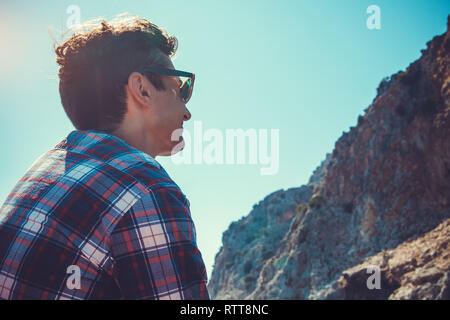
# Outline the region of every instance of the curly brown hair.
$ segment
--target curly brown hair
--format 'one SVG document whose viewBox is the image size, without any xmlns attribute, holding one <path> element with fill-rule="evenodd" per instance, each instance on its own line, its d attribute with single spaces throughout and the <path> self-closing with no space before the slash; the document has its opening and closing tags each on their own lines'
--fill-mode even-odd
<svg viewBox="0 0 450 320">
<path fill-rule="evenodd" d="M 76 129 L 81 130 L 93 129 L 105 132 L 111 132 L 117 129 L 121 123 L 127 110 L 125 86 L 131 73 L 143 67 L 152 66 L 167 67 L 161 58 L 161 53 L 171 58 L 175 55 L 178 47 L 178 40 L 173 36 L 169 36 L 166 31 L 147 20 L 136 17 L 115 19 L 109 22 L 102 20 L 100 26 L 95 22 L 87 22 L 77 28 L 81 30 L 86 29 L 88 31 L 79 31 L 75 33 L 67 40 L 55 48 L 56 60 L 60 67 L 59 72 L 59 90 L 62 104 L 67 115 Z M 152 74 L 145 74 L 158 91 L 166 89 L 159 76 Z"/>
</svg>

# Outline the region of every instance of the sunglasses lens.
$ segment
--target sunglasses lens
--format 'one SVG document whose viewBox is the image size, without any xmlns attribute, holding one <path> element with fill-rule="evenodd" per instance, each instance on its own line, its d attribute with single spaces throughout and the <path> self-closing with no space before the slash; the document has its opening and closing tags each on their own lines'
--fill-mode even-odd
<svg viewBox="0 0 450 320">
<path fill-rule="evenodd" d="M 191 79 L 187 79 L 183 84 L 180 91 L 182 99 L 186 102 L 189 100 L 192 89 L 191 86 Z"/>
</svg>

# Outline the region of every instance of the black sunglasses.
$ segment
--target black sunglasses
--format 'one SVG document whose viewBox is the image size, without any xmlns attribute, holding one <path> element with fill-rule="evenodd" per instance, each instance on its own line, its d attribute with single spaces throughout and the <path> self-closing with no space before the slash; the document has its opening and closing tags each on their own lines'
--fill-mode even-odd
<svg viewBox="0 0 450 320">
<path fill-rule="evenodd" d="M 190 100 L 192 94 L 195 78 L 195 74 L 183 71 L 175 70 L 166 68 L 158 67 L 147 67 L 138 71 L 139 73 L 150 72 L 157 73 L 155 74 L 166 76 L 177 76 L 188 77 L 188 79 L 183 82 L 180 86 L 180 94 L 185 104 Z"/>
</svg>

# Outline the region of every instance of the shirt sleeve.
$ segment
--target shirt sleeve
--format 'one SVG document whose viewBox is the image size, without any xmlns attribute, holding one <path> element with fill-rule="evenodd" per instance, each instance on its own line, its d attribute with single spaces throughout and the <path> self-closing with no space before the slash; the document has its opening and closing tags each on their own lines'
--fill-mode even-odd
<svg viewBox="0 0 450 320">
<path fill-rule="evenodd" d="M 111 235 L 111 254 L 114 262 L 113 273 L 115 280 L 120 288 L 124 299 L 210 300 L 207 286 L 207 275 L 204 263 L 196 242 L 196 233 L 194 224 L 191 217 L 188 201 L 182 192 L 174 187 L 168 187 L 150 191 L 142 196 L 119 221 Z"/>
</svg>

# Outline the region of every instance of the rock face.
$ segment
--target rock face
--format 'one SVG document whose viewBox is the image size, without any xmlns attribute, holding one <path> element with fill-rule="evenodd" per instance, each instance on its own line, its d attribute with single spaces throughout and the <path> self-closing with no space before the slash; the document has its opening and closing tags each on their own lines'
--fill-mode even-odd
<svg viewBox="0 0 450 320">
<path fill-rule="evenodd" d="M 334 291 L 326 298 L 333 299 L 435 299 L 450 300 L 450 219 L 447 219 L 436 228 L 423 236 L 411 242 L 406 242 L 391 250 L 385 250 L 367 259 L 361 264 L 344 271 L 334 286 Z M 375 271 L 370 269 L 374 266 L 380 270 L 379 291 L 375 288 L 369 289 L 367 283 L 368 279 Z"/>
<path fill-rule="evenodd" d="M 449 299 L 449 275 L 450 195 L 450 30 L 427 43 L 427 49 L 422 51 L 422 56 L 405 70 L 382 80 L 376 97 L 357 124 L 339 138 L 333 151 L 314 172 L 306 186 L 276 191 L 257 204 L 247 216 L 232 224 L 223 235 L 223 245 L 217 255 L 208 288 L 213 299 L 354 299 L 358 297 L 372 299 Z M 366 272 L 368 264 L 375 265 L 381 272 L 381 289 L 368 289 L 366 281 L 371 275 Z"/>
</svg>

